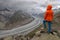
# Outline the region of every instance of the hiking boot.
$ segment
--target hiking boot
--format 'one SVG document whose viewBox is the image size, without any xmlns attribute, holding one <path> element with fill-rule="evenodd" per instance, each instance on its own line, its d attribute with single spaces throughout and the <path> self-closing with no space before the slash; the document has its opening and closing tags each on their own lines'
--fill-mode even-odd
<svg viewBox="0 0 60 40">
<path fill-rule="evenodd" d="M 56 35 L 54 33 L 54 32 L 48 32 L 48 34 Z"/>
<path fill-rule="evenodd" d="M 53 31 L 52 33 L 51 31 L 50 34 L 54 35 Z"/>
</svg>

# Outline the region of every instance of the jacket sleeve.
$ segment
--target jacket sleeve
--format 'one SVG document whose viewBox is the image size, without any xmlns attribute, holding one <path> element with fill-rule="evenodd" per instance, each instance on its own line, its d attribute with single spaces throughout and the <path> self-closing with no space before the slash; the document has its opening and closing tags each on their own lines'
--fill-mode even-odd
<svg viewBox="0 0 60 40">
<path fill-rule="evenodd" d="M 52 19 L 54 16 L 54 12 L 52 12 Z"/>
<path fill-rule="evenodd" d="M 49 13 L 45 12 L 44 19 L 46 19 L 48 14 Z"/>
</svg>

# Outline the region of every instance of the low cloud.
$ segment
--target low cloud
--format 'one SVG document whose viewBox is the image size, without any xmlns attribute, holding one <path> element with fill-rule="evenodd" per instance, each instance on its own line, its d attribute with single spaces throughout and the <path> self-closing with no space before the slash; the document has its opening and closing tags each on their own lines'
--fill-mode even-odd
<svg viewBox="0 0 60 40">
<path fill-rule="evenodd" d="M 52 4 L 54 7 L 58 5 L 60 5 L 60 2 L 58 0 L 54 0 L 54 3 L 53 0 L 47 0 L 49 1 L 45 0 L 44 1 L 42 0 L 0 0 L 0 9 L 3 8 L 9 7 L 10 8 L 18 10 L 20 9 L 24 10 L 28 10 L 29 13 L 32 9 L 33 10 L 36 11 L 37 10 L 39 12 L 38 10 L 42 7 L 46 7 L 48 4 Z M 34 10 L 34 9 L 35 9 L 36 10 Z"/>
</svg>

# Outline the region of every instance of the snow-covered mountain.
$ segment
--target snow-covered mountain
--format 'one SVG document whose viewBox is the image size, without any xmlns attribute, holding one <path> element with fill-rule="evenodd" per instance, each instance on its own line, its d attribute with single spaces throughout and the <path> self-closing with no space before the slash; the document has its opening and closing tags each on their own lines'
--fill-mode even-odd
<svg viewBox="0 0 60 40">
<path fill-rule="evenodd" d="M 22 10 L 30 14 L 35 14 L 33 15 L 38 14 L 45 12 L 46 8 L 46 7 L 48 4 L 52 4 L 53 6 L 54 11 L 55 10 L 60 8 L 60 0 L 0 0 L 0 9 L 9 8 L 7 9 L 18 10 Z"/>
<path fill-rule="evenodd" d="M 38 16 L 39 14 L 39 17 L 42 17 L 43 13 L 44 11 L 45 13 L 46 7 L 48 4 L 52 4 L 53 6 L 53 10 L 56 10 L 60 8 L 60 0 L 43 0 L 45 1 L 41 0 L 9 0 L 3 1 L 5 0 L 0 0 L 1 5 L 0 3 L 1 7 L 6 8 L 6 7 L 11 9 L 18 10 L 22 10 L 26 12 L 35 16 Z"/>
</svg>

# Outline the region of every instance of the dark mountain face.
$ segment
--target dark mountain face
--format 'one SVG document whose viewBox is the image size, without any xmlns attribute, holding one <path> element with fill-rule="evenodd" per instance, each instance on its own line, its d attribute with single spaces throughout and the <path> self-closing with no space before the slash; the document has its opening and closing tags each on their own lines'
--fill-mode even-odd
<svg viewBox="0 0 60 40">
<path fill-rule="evenodd" d="M 0 25 L 0 29 L 11 29 L 16 27 L 19 26 L 17 25 L 22 26 L 29 23 L 33 21 L 34 19 L 32 16 L 25 12 L 20 10 L 16 11 L 11 12 L 13 11 L 8 11 L 7 8 L 4 12 L 3 10 L 1 11 L 0 12 L 0 24 L 1 24 L 5 25 L 3 26 Z"/>
<path fill-rule="evenodd" d="M 17 11 L 13 14 L 9 20 L 10 24 L 12 21 L 14 23 L 19 21 L 22 22 L 25 20 L 28 20 L 32 18 L 30 14 L 29 16 L 29 14 L 24 12 L 20 10 L 18 11 Z"/>
<path fill-rule="evenodd" d="M 6 9 L 0 9 L 0 22 L 4 22 L 8 21 L 10 17 L 14 14 L 14 12 L 9 10 L 10 9 L 4 8 Z"/>
</svg>

